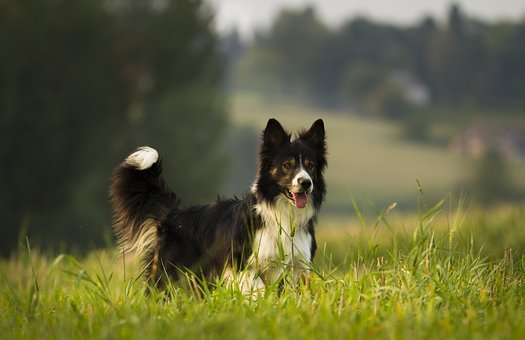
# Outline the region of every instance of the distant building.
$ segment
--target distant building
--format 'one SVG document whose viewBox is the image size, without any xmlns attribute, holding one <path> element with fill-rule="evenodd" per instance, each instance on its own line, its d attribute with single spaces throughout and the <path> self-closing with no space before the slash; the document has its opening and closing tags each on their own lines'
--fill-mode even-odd
<svg viewBox="0 0 525 340">
<path fill-rule="evenodd" d="M 498 152 L 506 158 L 525 158 L 525 130 L 513 128 L 495 128 L 482 125 L 469 127 L 451 140 L 450 145 L 451 150 L 456 153 L 467 156 L 476 157 L 480 157 L 490 150 L 494 150 Z"/>
<path fill-rule="evenodd" d="M 430 94 L 428 89 L 426 85 L 420 81 L 411 73 L 407 71 L 402 70 L 398 70 L 391 73 L 391 78 L 401 89 L 406 99 L 411 103 L 420 106 L 426 105 L 430 103 Z"/>
</svg>

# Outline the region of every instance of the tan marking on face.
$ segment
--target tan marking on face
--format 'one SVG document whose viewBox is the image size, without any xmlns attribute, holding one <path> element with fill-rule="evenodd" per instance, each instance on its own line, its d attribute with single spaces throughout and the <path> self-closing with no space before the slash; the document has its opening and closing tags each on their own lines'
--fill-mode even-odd
<svg viewBox="0 0 525 340">
<path fill-rule="evenodd" d="M 304 166 L 306 170 L 311 171 L 314 167 L 314 162 L 309 159 L 305 159 L 304 162 Z"/>
<path fill-rule="evenodd" d="M 312 163 L 309 159 L 305 159 L 304 161 L 304 165 L 307 167 Z"/>
<path fill-rule="evenodd" d="M 294 158 L 290 158 L 284 162 L 283 165 L 287 163 L 290 165 L 290 169 L 291 169 L 295 168 L 296 164 L 296 160 Z"/>
</svg>

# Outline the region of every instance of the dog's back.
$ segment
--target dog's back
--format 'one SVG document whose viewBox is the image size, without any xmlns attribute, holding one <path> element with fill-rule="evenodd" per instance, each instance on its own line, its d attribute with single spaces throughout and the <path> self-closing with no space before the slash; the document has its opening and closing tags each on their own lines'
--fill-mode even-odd
<svg viewBox="0 0 525 340">
<path fill-rule="evenodd" d="M 149 147 L 142 147 L 125 159 L 114 171 L 109 193 L 114 213 L 114 229 L 118 244 L 125 251 L 135 251 L 144 263 L 146 276 L 153 283 L 160 286 L 164 284 L 164 275 L 174 279 L 178 277 L 180 270 L 188 269 L 198 274 L 202 274 L 208 277 L 220 274 L 225 267 L 241 267 L 252 251 L 250 239 L 260 222 L 254 219 L 253 208 L 256 200 L 251 193 L 242 199 L 219 200 L 211 204 L 194 206 L 181 209 L 178 197 L 167 187 L 162 174 L 162 164 L 157 151 Z"/>
</svg>

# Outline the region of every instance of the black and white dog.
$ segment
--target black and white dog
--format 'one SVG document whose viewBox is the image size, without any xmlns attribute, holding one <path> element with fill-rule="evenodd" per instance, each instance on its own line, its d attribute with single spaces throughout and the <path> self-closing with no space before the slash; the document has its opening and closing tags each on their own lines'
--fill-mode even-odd
<svg viewBox="0 0 525 340">
<path fill-rule="evenodd" d="M 277 120 L 271 118 L 263 132 L 259 155 L 258 170 L 250 192 L 242 198 L 220 199 L 210 204 L 187 207 L 182 207 L 176 194 L 169 189 L 162 176 L 162 163 L 156 150 L 149 147 L 142 147 L 130 155 L 114 171 L 109 193 L 114 215 L 114 229 L 119 243 L 127 250 L 135 250 L 144 261 L 146 276 L 151 283 L 160 287 L 165 285 L 167 279 L 177 280 L 180 274 L 188 270 L 208 278 L 223 276 L 226 280 L 239 277 L 242 291 L 263 290 L 266 284 L 280 282 L 289 270 L 293 270 L 292 278 L 297 278 L 307 270 L 316 252 L 316 243 L 314 229 L 318 213 L 326 193 L 324 171 L 327 165 L 324 123 L 321 119 L 315 121 L 309 130 L 301 130 L 293 141 Z"/>
</svg>

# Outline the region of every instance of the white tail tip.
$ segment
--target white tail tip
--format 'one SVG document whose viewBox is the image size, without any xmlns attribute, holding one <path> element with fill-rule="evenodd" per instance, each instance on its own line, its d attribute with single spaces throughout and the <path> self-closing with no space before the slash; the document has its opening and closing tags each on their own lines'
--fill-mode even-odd
<svg viewBox="0 0 525 340">
<path fill-rule="evenodd" d="M 158 159 L 159 155 L 157 151 L 150 147 L 144 146 L 139 148 L 125 159 L 126 164 L 135 168 L 139 170 L 144 170 L 150 168 Z"/>
</svg>

